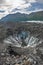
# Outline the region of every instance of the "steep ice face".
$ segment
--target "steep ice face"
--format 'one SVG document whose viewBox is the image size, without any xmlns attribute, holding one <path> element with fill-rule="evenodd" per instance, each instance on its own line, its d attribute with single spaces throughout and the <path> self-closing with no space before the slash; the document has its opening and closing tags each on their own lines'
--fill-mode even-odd
<svg viewBox="0 0 43 65">
<path fill-rule="evenodd" d="M 19 39 L 26 39 L 26 36 L 27 38 L 30 33 L 25 31 L 21 31 L 19 32 L 18 32 L 17 36 L 21 38 Z"/>
</svg>

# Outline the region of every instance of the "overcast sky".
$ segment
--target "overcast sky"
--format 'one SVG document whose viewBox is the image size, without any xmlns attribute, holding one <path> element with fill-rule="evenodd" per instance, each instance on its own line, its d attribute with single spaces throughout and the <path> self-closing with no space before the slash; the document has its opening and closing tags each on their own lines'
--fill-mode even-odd
<svg viewBox="0 0 43 65">
<path fill-rule="evenodd" d="M 0 18 L 8 14 L 14 13 L 17 12 L 25 13 L 29 14 L 31 12 L 43 10 L 43 0 L 0 0 Z"/>
</svg>

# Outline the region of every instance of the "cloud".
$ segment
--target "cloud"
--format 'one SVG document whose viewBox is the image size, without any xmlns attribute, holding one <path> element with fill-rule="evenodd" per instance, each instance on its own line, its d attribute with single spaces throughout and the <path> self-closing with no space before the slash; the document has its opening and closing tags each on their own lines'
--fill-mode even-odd
<svg viewBox="0 0 43 65">
<path fill-rule="evenodd" d="M 37 10 L 40 10 L 40 9 L 42 10 L 43 8 L 42 5 L 40 5 L 40 4 L 43 4 L 43 0 L 0 0 L 0 13 L 1 15 L 0 16 L 3 17 L 4 15 L 10 14 L 16 12 L 30 13 L 31 11 L 33 11 L 37 9 Z M 37 4 L 34 3 L 41 3 L 37 5 Z M 4 10 L 5 12 L 3 12 Z M 34 5 L 33 4 L 34 4 Z M 2 12 L 1 11 L 2 11 Z M 3 13 L 2 12 L 3 12 Z"/>
<path fill-rule="evenodd" d="M 26 10 L 29 11 L 33 11 L 37 9 L 37 10 L 42 9 L 43 9 L 43 4 L 39 3 L 31 3 L 32 6 L 28 8 L 27 6 Z"/>
<path fill-rule="evenodd" d="M 31 4 L 30 2 L 35 2 L 35 0 L 0 0 L 0 6 L 4 6 L 3 10 L 5 7 L 8 9 L 18 8 L 19 9 L 23 9 L 32 5 Z"/>
<path fill-rule="evenodd" d="M 5 11 L 4 10 L 0 10 L 0 13 L 4 13 Z"/>
<path fill-rule="evenodd" d="M 3 4 L 5 1 L 6 0 L 0 0 L 0 4 Z"/>
<path fill-rule="evenodd" d="M 36 0 L 25 0 L 28 4 L 29 2 L 32 3 L 36 2 Z"/>
<path fill-rule="evenodd" d="M 43 0 L 35 0 L 39 3 L 43 3 Z"/>
<path fill-rule="evenodd" d="M 20 9 L 18 10 L 23 12 L 25 8 L 30 7 L 32 5 L 30 3 L 26 3 L 26 1 L 24 0 L 0 0 L 0 9 L 2 10 L 9 11 L 6 13 L 11 13 L 13 11 L 11 10 L 17 9 L 15 8 Z M 16 11 L 17 10 L 15 10 L 15 11 Z"/>
</svg>

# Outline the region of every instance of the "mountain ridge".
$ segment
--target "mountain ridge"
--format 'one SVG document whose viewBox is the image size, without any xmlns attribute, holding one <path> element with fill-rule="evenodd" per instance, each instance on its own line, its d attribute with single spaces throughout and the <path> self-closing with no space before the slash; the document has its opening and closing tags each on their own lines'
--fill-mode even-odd
<svg viewBox="0 0 43 65">
<path fill-rule="evenodd" d="M 10 23 L 10 21 L 14 22 L 25 21 L 36 20 L 37 21 L 38 20 L 43 21 L 43 11 L 38 11 L 40 12 L 33 12 L 29 14 L 20 13 L 18 12 L 14 14 L 9 14 L 1 19 L 0 21 L 6 22 L 9 21 Z"/>
</svg>

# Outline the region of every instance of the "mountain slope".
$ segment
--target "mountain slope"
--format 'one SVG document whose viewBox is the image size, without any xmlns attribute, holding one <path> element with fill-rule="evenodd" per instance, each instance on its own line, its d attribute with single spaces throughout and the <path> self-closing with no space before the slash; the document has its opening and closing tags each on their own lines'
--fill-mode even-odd
<svg viewBox="0 0 43 65">
<path fill-rule="evenodd" d="M 34 12 L 29 15 L 29 20 L 38 20 L 43 21 L 43 11 L 38 11 L 40 12 Z"/>
<path fill-rule="evenodd" d="M 19 21 L 27 21 L 28 19 L 28 15 L 26 14 L 17 13 L 13 14 L 10 14 L 5 17 L 4 17 L 0 20 L 3 21 L 7 22 L 8 21 L 12 22 Z"/>
<path fill-rule="evenodd" d="M 5 17 L 2 18 L 1 21 L 8 22 L 14 22 L 19 21 L 17 22 L 21 21 L 25 21 L 34 20 L 38 20 L 43 21 L 43 11 L 38 11 L 40 12 L 34 12 L 28 15 L 28 14 L 15 13 L 16 14 L 10 14 Z"/>
</svg>

